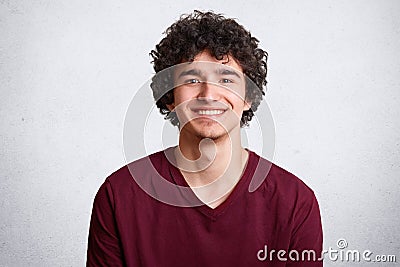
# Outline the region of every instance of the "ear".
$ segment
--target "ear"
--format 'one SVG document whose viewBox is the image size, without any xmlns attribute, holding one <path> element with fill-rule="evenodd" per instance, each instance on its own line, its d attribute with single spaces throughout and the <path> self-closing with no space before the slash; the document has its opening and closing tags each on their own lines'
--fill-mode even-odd
<svg viewBox="0 0 400 267">
<path fill-rule="evenodd" d="M 171 113 L 175 108 L 175 107 L 174 103 L 170 104 L 166 104 L 166 106 L 169 110 Z"/>
<path fill-rule="evenodd" d="M 250 102 L 246 100 L 245 99 L 244 106 L 244 111 L 247 111 L 251 108 L 252 102 Z"/>
</svg>

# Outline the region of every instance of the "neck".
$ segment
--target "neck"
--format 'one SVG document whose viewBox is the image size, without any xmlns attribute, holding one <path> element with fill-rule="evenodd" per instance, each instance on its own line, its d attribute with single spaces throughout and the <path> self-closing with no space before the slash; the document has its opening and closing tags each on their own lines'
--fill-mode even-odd
<svg viewBox="0 0 400 267">
<path fill-rule="evenodd" d="M 241 144 L 240 127 L 231 130 L 230 134 L 213 140 L 205 138 L 193 138 L 193 135 L 187 136 L 182 130 L 179 139 L 179 145 L 175 150 L 175 155 L 177 163 L 185 179 L 189 185 L 201 199 L 206 200 L 203 202 L 210 203 L 222 196 L 226 196 L 236 184 L 239 180 L 246 165 L 248 154 Z"/>
</svg>

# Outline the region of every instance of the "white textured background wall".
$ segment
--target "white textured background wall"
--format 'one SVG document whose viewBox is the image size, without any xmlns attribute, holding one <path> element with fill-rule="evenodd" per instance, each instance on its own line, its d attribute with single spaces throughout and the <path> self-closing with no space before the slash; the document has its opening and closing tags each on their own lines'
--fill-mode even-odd
<svg viewBox="0 0 400 267">
<path fill-rule="evenodd" d="M 255 35 L 270 55 L 267 100 L 273 112 L 276 125 L 276 151 L 275 162 L 296 174 L 315 190 L 320 203 L 325 237 L 324 246 L 336 248 L 336 240 L 346 238 L 350 249 L 370 250 L 377 254 L 395 254 L 400 262 L 400 193 L 400 1 L 248 1 L 224 3 L 215 1 L 148 1 L 56 1 L 23 1 L 1 0 L 0 5 L 0 213 L 0 266 L 84 266 L 89 218 L 94 195 L 105 177 L 125 163 L 122 148 L 122 131 L 125 112 L 135 91 L 153 74 L 148 53 L 161 38 L 161 33 L 183 13 L 188 13 L 195 8 L 225 13 L 228 17 L 235 17 Z M 367 264 L 344 263 L 327 261 L 326 266 L 363 266 Z M 393 266 L 375 263 L 370 266 Z"/>
</svg>

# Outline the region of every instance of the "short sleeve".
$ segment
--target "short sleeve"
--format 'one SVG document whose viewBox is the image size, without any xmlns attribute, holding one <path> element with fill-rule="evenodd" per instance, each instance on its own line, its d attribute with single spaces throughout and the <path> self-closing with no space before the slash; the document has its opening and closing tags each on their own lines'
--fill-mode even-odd
<svg viewBox="0 0 400 267">
<path fill-rule="evenodd" d="M 307 267 L 319 267 L 323 266 L 323 261 L 320 259 L 322 251 L 323 236 L 319 205 L 313 192 L 312 197 L 301 203 L 299 207 L 293 223 L 294 227 L 292 233 L 289 251 L 290 254 L 294 260 L 290 259 L 288 262 L 287 266 L 296 267 L 304 266 Z"/>
<path fill-rule="evenodd" d="M 124 266 L 121 246 L 114 215 L 114 200 L 111 185 L 107 179 L 100 188 L 95 197 L 92 212 L 89 231 L 87 258 L 86 266 Z"/>
</svg>

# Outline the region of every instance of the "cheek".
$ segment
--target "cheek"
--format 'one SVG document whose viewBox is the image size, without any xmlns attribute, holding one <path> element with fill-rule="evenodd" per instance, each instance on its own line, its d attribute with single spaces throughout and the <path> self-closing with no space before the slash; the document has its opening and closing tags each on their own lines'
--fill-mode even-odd
<svg viewBox="0 0 400 267">
<path fill-rule="evenodd" d="M 235 84 L 230 87 L 226 89 L 226 96 L 230 99 L 235 102 L 243 102 L 246 96 L 246 91 L 244 87 L 240 85 Z"/>
<path fill-rule="evenodd" d="M 174 92 L 174 100 L 175 104 L 179 104 L 181 103 L 195 98 L 195 95 L 189 90 L 186 89 L 188 88 L 176 88 Z"/>
<path fill-rule="evenodd" d="M 245 97 L 244 94 L 240 94 L 236 92 L 230 92 L 230 93 L 227 98 L 230 103 L 232 103 L 234 109 L 242 109 L 244 106 L 245 101 Z"/>
</svg>

